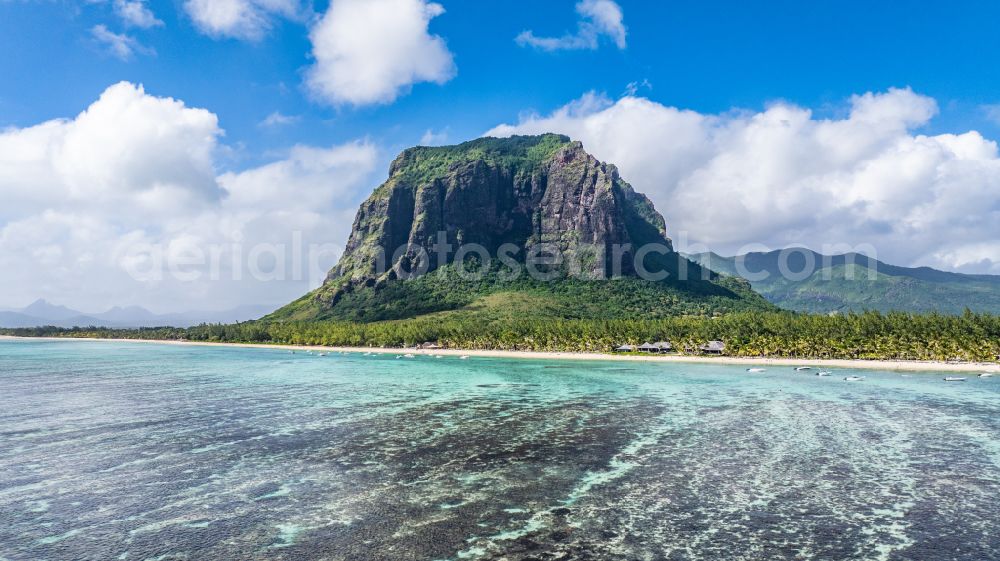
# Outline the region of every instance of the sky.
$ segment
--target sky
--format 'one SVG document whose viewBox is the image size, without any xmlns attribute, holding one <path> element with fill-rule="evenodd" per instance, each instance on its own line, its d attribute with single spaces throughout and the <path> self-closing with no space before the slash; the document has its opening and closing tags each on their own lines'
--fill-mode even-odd
<svg viewBox="0 0 1000 561">
<path fill-rule="evenodd" d="M 346 240 L 357 205 L 386 177 L 388 162 L 408 145 L 457 143 L 481 136 L 555 132 L 571 135 L 600 159 L 617 164 L 626 180 L 655 201 L 679 250 L 730 253 L 804 245 L 820 251 L 862 250 L 894 264 L 1000 275 L 1000 94 L 999 3 L 986 1 L 920 4 L 857 2 L 744 1 L 634 2 L 623 0 L 464 2 L 412 0 L 172 0 L 0 0 L 0 308 L 19 308 L 40 297 L 94 313 L 115 305 L 141 305 L 158 312 L 286 303 L 318 285 Z"/>
</svg>

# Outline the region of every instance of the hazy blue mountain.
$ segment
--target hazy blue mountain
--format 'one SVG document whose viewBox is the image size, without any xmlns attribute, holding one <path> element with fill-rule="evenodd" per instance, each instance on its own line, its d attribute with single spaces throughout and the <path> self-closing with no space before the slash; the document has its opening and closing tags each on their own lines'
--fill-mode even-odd
<svg viewBox="0 0 1000 561">
<path fill-rule="evenodd" d="M 246 305 L 235 308 L 219 311 L 193 311 L 174 314 L 156 315 L 151 318 L 144 319 L 137 317 L 129 320 L 142 326 L 158 326 L 167 325 L 181 327 L 191 326 L 206 323 L 220 323 L 227 324 L 258 319 L 273 311 L 278 306 L 256 305 Z"/>
<path fill-rule="evenodd" d="M 141 325 L 147 325 L 151 322 L 156 322 L 159 316 L 148 310 L 138 306 L 120 307 L 116 306 L 103 313 L 93 315 L 100 319 L 120 324 L 123 323 Z"/>
<path fill-rule="evenodd" d="M 257 319 L 272 311 L 274 306 L 249 305 L 221 311 L 192 311 L 169 314 L 156 314 L 139 306 L 114 307 L 103 313 L 87 314 L 64 306 L 52 304 L 44 300 L 39 300 L 24 308 L 17 310 L 0 311 L 0 327 L 14 328 L 19 327 L 55 326 L 60 327 L 89 326 L 122 328 L 171 326 L 176 327 L 187 327 L 204 323 L 233 323 Z"/>
<path fill-rule="evenodd" d="M 29 327 L 34 327 L 48 322 L 44 320 L 17 312 L 9 311 L 0 311 L 0 327 L 14 328 Z"/>
<path fill-rule="evenodd" d="M 54 321 L 61 321 L 86 315 L 82 313 L 64 306 L 52 304 L 43 299 L 39 299 L 26 307 L 18 311 L 26 316 L 39 318 Z"/>
<path fill-rule="evenodd" d="M 774 304 L 790 310 L 819 313 L 873 310 L 885 311 L 934 312 L 960 314 L 967 308 L 977 312 L 1000 313 L 1000 275 L 971 275 L 942 271 L 926 267 L 910 268 L 892 265 L 858 254 L 827 256 L 812 251 L 796 249 L 783 258 L 781 250 L 727 257 L 712 253 L 693 254 L 687 257 L 703 266 L 722 274 L 749 278 L 754 289 Z M 790 278 L 780 274 L 783 260 L 791 274 Z M 753 278 L 764 274 L 767 278 Z"/>
<path fill-rule="evenodd" d="M 84 326 L 115 327 L 111 323 L 89 316 L 78 314 L 69 317 L 51 318 L 44 318 L 17 311 L 0 311 L 0 327 L 12 328 L 25 327 L 52 326 L 68 328 L 76 326 Z M 62 316 L 65 314 L 58 314 Z"/>
</svg>

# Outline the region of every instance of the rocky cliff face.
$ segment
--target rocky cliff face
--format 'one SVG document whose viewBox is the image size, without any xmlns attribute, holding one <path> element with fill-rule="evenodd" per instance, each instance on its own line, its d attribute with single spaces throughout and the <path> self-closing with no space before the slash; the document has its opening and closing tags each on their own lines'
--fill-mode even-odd
<svg viewBox="0 0 1000 561">
<path fill-rule="evenodd" d="M 436 148 L 417 147 L 404 151 L 392 164 L 388 180 L 360 207 L 343 259 L 330 274 L 322 291 L 324 299 L 334 302 L 341 291 L 389 282 L 412 268 L 426 251 L 429 271 L 450 263 L 455 253 L 442 257 L 437 249 L 442 241 L 456 247 L 470 243 L 479 244 L 495 257 L 499 248 L 508 243 L 520 248 L 519 260 L 540 245 L 560 254 L 564 263 L 575 257 L 585 274 L 598 278 L 611 275 L 615 245 L 623 249 L 621 275 L 634 275 L 632 251 L 645 244 L 657 244 L 672 251 L 663 219 L 649 200 L 620 178 L 617 167 L 599 161 L 584 150 L 582 144 L 558 135 L 545 135 L 534 137 L 484 138 L 456 146 Z"/>
<path fill-rule="evenodd" d="M 674 253 L 663 219 L 646 197 L 634 191 L 613 166 L 599 161 L 567 137 L 551 134 L 505 138 L 483 138 L 455 146 L 410 148 L 399 155 L 391 165 L 388 179 L 360 206 L 344 255 L 320 288 L 266 317 L 272 321 L 346 320 L 366 322 L 410 318 L 450 311 L 477 318 L 585 318 L 602 319 L 716 314 L 736 310 L 773 309 L 741 279 L 722 278 Z M 467 262 L 457 250 L 464 247 L 485 258 Z M 482 274 L 466 276 L 460 261 Z M 667 273 L 666 278 L 652 279 L 642 273 Z M 654 250 L 639 259 L 640 247 Z"/>
</svg>

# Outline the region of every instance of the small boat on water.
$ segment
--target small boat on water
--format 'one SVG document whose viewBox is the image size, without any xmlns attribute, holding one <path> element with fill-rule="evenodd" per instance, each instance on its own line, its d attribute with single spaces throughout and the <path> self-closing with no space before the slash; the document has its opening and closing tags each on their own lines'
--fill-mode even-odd
<svg viewBox="0 0 1000 561">
<path fill-rule="evenodd" d="M 411 354 L 406 354 L 405 353 L 404 358 L 415 358 L 415 355 Z"/>
<path fill-rule="evenodd" d="M 945 377 L 943 380 L 947 382 L 962 382 L 966 381 L 966 377 Z"/>
<path fill-rule="evenodd" d="M 795 367 L 795 371 L 807 371 L 812 369 L 812 367 L 806 366 Z"/>
<path fill-rule="evenodd" d="M 749 373 L 759 373 L 766 372 L 766 369 L 762 368 L 748 368 L 746 371 Z"/>
<path fill-rule="evenodd" d="M 995 375 L 991 372 L 983 372 L 985 373 L 981 373 L 977 376 L 980 378 L 986 378 L 994 376 Z"/>
<path fill-rule="evenodd" d="M 817 376 L 826 377 L 831 376 L 832 374 L 832 372 L 828 371 L 821 371 L 816 373 Z"/>
<path fill-rule="evenodd" d="M 844 381 L 854 382 L 857 381 L 862 381 L 866 379 L 864 377 L 856 376 L 848 376 L 844 378 Z"/>
<path fill-rule="evenodd" d="M 464 355 L 459 358 L 462 360 L 466 360 L 470 358 L 468 355 Z"/>
</svg>

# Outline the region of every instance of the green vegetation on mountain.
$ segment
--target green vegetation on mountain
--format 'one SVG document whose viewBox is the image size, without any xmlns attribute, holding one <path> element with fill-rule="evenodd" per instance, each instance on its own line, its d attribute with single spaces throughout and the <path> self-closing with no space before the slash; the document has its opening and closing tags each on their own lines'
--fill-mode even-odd
<svg viewBox="0 0 1000 561">
<path fill-rule="evenodd" d="M 601 163 L 564 135 L 483 138 L 455 146 L 410 148 L 398 156 L 390 167 L 389 178 L 360 206 L 344 255 L 320 288 L 265 318 L 269 321 L 305 321 L 336 320 L 364 322 L 411 318 L 448 311 L 471 315 L 512 313 L 524 301 L 534 302 L 519 311 L 536 318 L 593 319 L 656 318 L 689 315 L 716 315 L 742 310 L 773 310 L 772 306 L 738 279 L 723 279 L 676 254 L 666 234 L 666 224 L 649 199 L 633 190 L 613 165 Z M 457 257 L 457 248 L 473 243 L 487 253 L 487 263 Z M 540 252 L 554 260 L 540 269 L 543 277 L 528 275 L 525 265 Z M 515 248 L 509 256 L 518 269 L 498 263 L 506 248 Z M 663 280 L 642 280 L 640 271 L 668 274 Z M 469 264 L 480 273 L 474 280 L 458 273 Z M 408 273 L 420 263 L 429 273 L 412 278 Z M 657 249 L 636 258 L 643 246 Z M 447 253 L 437 250 L 443 242 L 451 248 Z"/>
<path fill-rule="evenodd" d="M 376 289 L 364 289 L 345 293 L 336 306 L 317 307 L 314 294 L 307 295 L 267 318 L 273 321 L 305 321 L 330 320 L 368 322 L 410 318 L 431 314 L 461 315 L 494 317 L 513 316 L 529 318 L 598 319 L 660 318 L 685 315 L 708 316 L 743 310 L 773 311 L 774 307 L 750 289 L 749 283 L 737 278 L 722 278 L 713 283 L 686 283 L 652 282 L 630 277 L 593 281 L 566 278 L 555 281 L 534 280 L 524 275 L 514 281 L 504 280 L 500 272 L 494 270 L 474 279 L 462 278 L 451 264 L 411 280 L 390 282 Z"/>
<path fill-rule="evenodd" d="M 774 304 L 788 310 L 813 313 L 827 313 L 871 310 L 922 313 L 962 314 L 966 309 L 1000 315 L 1000 276 L 984 275 L 969 275 L 940 271 L 929 268 L 909 268 L 894 266 L 857 254 L 826 256 L 806 250 L 797 249 L 785 255 L 786 270 L 793 273 L 790 277 L 781 274 L 782 252 L 752 253 L 737 257 L 724 257 L 710 252 L 687 256 L 701 265 L 723 275 L 750 277 L 753 288 Z M 737 260 L 742 260 L 742 266 L 737 269 Z"/>
</svg>

